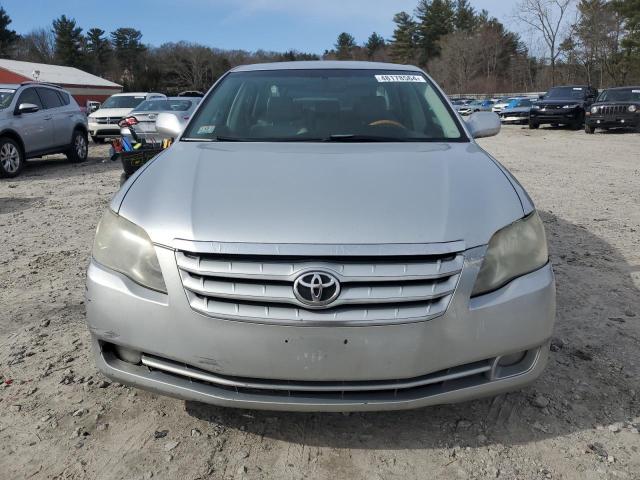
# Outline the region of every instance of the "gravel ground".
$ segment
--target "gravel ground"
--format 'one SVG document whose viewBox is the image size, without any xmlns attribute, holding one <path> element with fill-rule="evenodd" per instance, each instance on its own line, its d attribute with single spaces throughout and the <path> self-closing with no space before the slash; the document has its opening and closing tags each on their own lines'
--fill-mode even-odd
<svg viewBox="0 0 640 480">
<path fill-rule="evenodd" d="M 484 147 L 508 167 L 528 189 L 545 221 L 558 285 L 558 319 L 549 366 L 541 379 L 526 389 L 490 399 L 405 412 L 354 414 L 294 414 L 221 409 L 162 397 L 105 381 L 96 371 L 91 360 L 83 304 L 84 276 L 96 223 L 119 184 L 120 165 L 104 160 L 107 147 L 92 147 L 88 163 L 73 166 L 57 156 L 32 163 L 20 178 L 0 182 L 0 478 L 28 478 L 109 479 L 172 478 L 384 479 L 389 478 L 640 479 L 640 295 L 640 134 L 605 133 L 592 135 L 560 129 L 530 130 L 507 126 L 499 136 L 481 141 Z"/>
</svg>

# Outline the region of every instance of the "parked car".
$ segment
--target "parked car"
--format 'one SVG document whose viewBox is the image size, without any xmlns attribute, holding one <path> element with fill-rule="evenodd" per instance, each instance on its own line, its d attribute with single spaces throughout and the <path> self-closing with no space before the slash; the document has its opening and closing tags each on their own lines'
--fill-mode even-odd
<svg viewBox="0 0 640 480">
<path fill-rule="evenodd" d="M 156 120 L 159 113 L 164 112 L 168 112 L 175 113 L 184 127 L 201 99 L 197 97 L 172 97 L 165 99 L 157 99 L 144 101 L 124 118 L 120 123 L 121 128 L 120 135 L 132 141 L 131 129 L 138 139 L 143 139 L 148 142 L 159 142 L 163 139 L 158 133 L 156 129 Z"/>
<path fill-rule="evenodd" d="M 500 116 L 502 123 L 528 124 L 530 112 L 533 103 L 532 99 L 526 98 L 520 98 L 511 101 L 501 112 Z"/>
<path fill-rule="evenodd" d="M 15 177 L 21 173 L 27 159 L 39 157 L 47 154 L 64 153 L 71 162 L 84 162 L 87 158 L 87 119 L 74 99 L 68 92 L 54 85 L 32 82 L 19 84 L 0 84 L 0 177 Z"/>
<path fill-rule="evenodd" d="M 166 98 L 165 95 L 158 93 L 136 92 L 134 93 L 122 93 L 113 95 L 106 100 L 100 107 L 100 108 L 89 115 L 89 130 L 92 140 L 96 143 L 103 143 L 105 139 L 117 137 L 120 133 L 120 129 L 119 122 L 135 108 L 145 100 Z"/>
<path fill-rule="evenodd" d="M 596 128 L 610 129 L 611 128 L 633 128 L 640 133 L 640 86 L 636 87 L 621 87 L 604 90 L 586 114 L 585 131 L 589 134 L 594 133 Z"/>
<path fill-rule="evenodd" d="M 433 80 L 417 67 L 381 63 L 316 61 L 239 66 L 224 75 L 209 92 L 182 133 L 174 114 L 160 113 L 157 130 L 177 141 L 136 172 L 117 193 L 98 226 L 87 278 L 87 319 L 98 369 L 116 381 L 191 400 L 252 409 L 326 411 L 399 409 L 467 400 L 522 387 L 540 375 L 545 365 L 554 322 L 554 282 L 542 221 L 521 185 L 473 139 L 498 134 L 501 122 L 492 112 L 478 112 L 462 122 Z"/>
<path fill-rule="evenodd" d="M 512 102 L 519 99 L 521 97 L 511 97 L 507 98 L 504 98 L 495 103 L 492 107 L 491 111 L 498 114 L 500 113 Z"/>
<path fill-rule="evenodd" d="M 540 100 L 534 103 L 530 112 L 529 125 L 530 129 L 537 129 L 541 124 L 562 125 L 568 125 L 575 130 L 582 128 L 584 123 L 586 110 L 589 110 L 598 93 L 596 89 L 585 85 L 579 85 L 575 86 L 560 86 L 552 88 L 546 95 L 542 96 Z"/>
<path fill-rule="evenodd" d="M 493 106 L 493 101 L 489 100 L 476 100 L 471 102 L 466 105 L 459 108 L 458 111 L 460 114 L 465 116 L 474 113 L 479 112 L 483 112 L 481 111 L 487 112 L 491 111 L 491 107 Z"/>
</svg>

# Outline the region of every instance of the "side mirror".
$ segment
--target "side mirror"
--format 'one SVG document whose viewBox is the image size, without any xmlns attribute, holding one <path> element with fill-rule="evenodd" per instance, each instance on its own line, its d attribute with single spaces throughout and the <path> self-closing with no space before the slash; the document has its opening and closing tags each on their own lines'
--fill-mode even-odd
<svg viewBox="0 0 640 480">
<path fill-rule="evenodd" d="M 539 101 L 540 100 L 544 100 L 545 95 L 543 94 L 542 94 L 538 96 Z"/>
<path fill-rule="evenodd" d="M 170 113 L 160 113 L 156 121 L 156 129 L 161 136 L 171 138 L 177 138 L 181 134 L 183 130 L 183 126 L 180 121 L 178 117 L 174 114 Z"/>
<path fill-rule="evenodd" d="M 17 114 L 33 113 L 39 111 L 39 107 L 37 105 L 29 103 L 21 103 L 18 107 L 16 111 L 16 115 Z"/>
<path fill-rule="evenodd" d="M 469 116 L 466 122 L 468 128 L 473 138 L 483 138 L 497 135 L 501 129 L 501 121 L 497 114 L 490 112 L 476 112 Z"/>
</svg>

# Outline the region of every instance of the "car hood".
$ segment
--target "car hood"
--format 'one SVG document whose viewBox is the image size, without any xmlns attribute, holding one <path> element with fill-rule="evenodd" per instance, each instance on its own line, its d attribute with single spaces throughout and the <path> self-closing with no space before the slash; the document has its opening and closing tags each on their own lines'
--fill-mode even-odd
<svg viewBox="0 0 640 480">
<path fill-rule="evenodd" d="M 514 113 L 518 113 L 529 112 L 531 109 L 531 107 L 517 107 L 513 108 L 510 108 L 504 109 L 502 113 L 505 114 Z"/>
<path fill-rule="evenodd" d="M 133 110 L 130 108 L 101 108 L 94 112 L 89 115 L 89 118 L 116 117 L 123 117 L 131 112 Z"/>
<path fill-rule="evenodd" d="M 556 106 L 573 105 L 577 104 L 578 105 L 582 105 L 586 102 L 581 99 L 558 99 L 554 100 L 540 100 L 534 103 L 540 107 L 551 106 Z"/>
<path fill-rule="evenodd" d="M 110 207 L 124 217 L 144 228 L 155 243 L 172 246 L 177 239 L 203 241 L 264 243 L 343 244 L 432 243 L 463 240 L 468 247 L 486 244 L 495 231 L 523 216 L 523 207 L 511 183 L 493 160 L 475 143 L 326 143 L 214 143 L 178 142 L 154 160 L 136 179 L 124 185 Z"/>
</svg>

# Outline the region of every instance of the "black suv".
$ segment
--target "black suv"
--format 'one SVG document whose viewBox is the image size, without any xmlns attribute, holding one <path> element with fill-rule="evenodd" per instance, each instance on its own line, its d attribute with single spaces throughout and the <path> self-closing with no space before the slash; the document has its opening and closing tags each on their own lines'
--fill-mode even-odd
<svg viewBox="0 0 640 480">
<path fill-rule="evenodd" d="M 575 86 L 560 86 L 552 88 L 533 105 L 530 113 L 529 124 L 529 128 L 536 129 L 542 124 L 562 125 L 567 125 L 576 130 L 582 128 L 585 120 L 585 113 L 589 110 L 597 95 L 598 91 L 592 87 L 583 85 Z"/>
<path fill-rule="evenodd" d="M 604 90 L 600 95 L 597 100 L 586 113 L 585 130 L 587 134 L 593 134 L 596 128 L 601 128 L 605 129 L 614 128 L 633 128 L 640 133 L 640 86 L 636 87 L 621 87 Z"/>
</svg>

